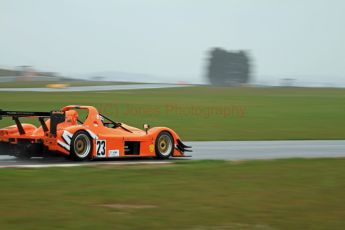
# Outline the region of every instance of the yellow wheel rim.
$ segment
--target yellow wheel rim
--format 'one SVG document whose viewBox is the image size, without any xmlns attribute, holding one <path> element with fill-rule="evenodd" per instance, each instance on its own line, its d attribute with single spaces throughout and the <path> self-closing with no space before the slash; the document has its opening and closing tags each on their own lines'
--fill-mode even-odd
<svg viewBox="0 0 345 230">
<path fill-rule="evenodd" d="M 86 146 L 86 142 L 84 140 L 80 139 L 78 141 L 77 139 L 76 146 L 76 151 L 77 153 L 81 153 L 85 151 Z"/>
<path fill-rule="evenodd" d="M 160 154 L 164 156 L 168 156 L 170 155 L 173 148 L 173 141 L 170 136 L 171 135 L 164 134 L 160 136 L 158 140 L 158 149 Z"/>
<path fill-rule="evenodd" d="M 86 134 L 80 133 L 75 139 L 74 144 L 73 142 L 74 147 L 74 151 L 77 156 L 82 159 L 88 156 L 91 150 L 91 144 L 90 140 Z"/>
<path fill-rule="evenodd" d="M 161 152 L 165 152 L 166 151 L 168 147 L 167 140 L 165 138 L 161 138 L 159 144 L 159 149 Z"/>
</svg>

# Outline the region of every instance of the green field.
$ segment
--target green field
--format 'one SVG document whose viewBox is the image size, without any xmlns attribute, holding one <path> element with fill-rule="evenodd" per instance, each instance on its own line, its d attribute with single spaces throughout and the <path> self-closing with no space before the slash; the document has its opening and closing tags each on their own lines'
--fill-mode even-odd
<svg viewBox="0 0 345 230">
<path fill-rule="evenodd" d="M 10 110 L 28 110 L 49 111 L 70 104 L 83 104 L 97 106 L 101 112 L 110 115 L 113 119 L 127 123 L 131 125 L 141 127 L 144 123 L 148 123 L 152 126 L 167 126 L 176 130 L 184 140 L 288 140 L 311 139 L 345 139 L 345 128 L 345 89 L 278 88 L 237 88 L 189 87 L 187 88 L 180 88 L 145 90 L 63 93 L 0 93 L 0 108 Z M 9 119 L 1 121 L 2 126 L 12 123 Z"/>
<path fill-rule="evenodd" d="M 160 166 L 103 166 L 68 168 L 30 169 L 1 169 L 0 178 L 1 183 L 0 196 L 0 229 L 161 229 L 301 229 L 345 229 L 345 202 L 344 198 L 345 184 L 345 159 L 314 159 L 310 160 L 292 159 L 290 160 L 231 162 L 215 161 L 180 161 L 176 164 Z"/>
<path fill-rule="evenodd" d="M 304 160 L 300 159 L 257 161 L 178 161 L 174 164 L 164 165 L 113 166 L 107 165 L 90 167 L 34 169 L 0 169 L 0 229 L 164 229 L 344 229 L 345 203 L 344 197 L 345 185 L 345 158 L 338 159 L 318 159 Z M 204 87 L 194 87 L 146 90 L 52 93 L 0 93 L 0 108 L 8 110 L 49 111 L 70 104 L 94 105 L 103 113 L 108 114 L 116 120 L 140 127 L 145 123 L 155 126 L 167 126 L 176 130 L 184 140 L 271 140 L 306 139 L 345 139 L 345 113 L 345 89 L 267 88 L 238 88 Z M 11 120 L 6 118 L 1 122 L 2 126 L 10 124 Z"/>
</svg>

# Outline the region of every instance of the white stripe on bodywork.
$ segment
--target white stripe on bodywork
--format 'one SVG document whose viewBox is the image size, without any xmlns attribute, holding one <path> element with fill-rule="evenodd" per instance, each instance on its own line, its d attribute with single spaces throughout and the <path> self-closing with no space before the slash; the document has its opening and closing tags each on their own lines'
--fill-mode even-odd
<svg viewBox="0 0 345 230">
<path fill-rule="evenodd" d="M 59 146 L 60 145 L 67 150 L 70 151 L 70 145 L 66 144 L 66 143 L 59 140 L 58 141 Z"/>
<path fill-rule="evenodd" d="M 71 140 L 73 136 L 73 134 L 65 130 L 64 131 L 62 135 L 62 139 L 65 141 L 61 141 L 59 140 L 57 141 L 59 145 L 66 149 L 66 150 L 70 151 L 70 148 Z M 86 130 L 92 138 L 97 140 L 98 138 L 98 136 L 91 131 L 90 130 Z"/>
<path fill-rule="evenodd" d="M 65 130 L 62 135 L 63 140 L 69 145 L 70 145 L 72 136 L 74 135 L 69 132 Z"/>
<path fill-rule="evenodd" d="M 92 138 L 97 140 L 98 138 L 98 136 L 96 134 L 89 130 L 86 130 L 90 135 Z"/>
</svg>

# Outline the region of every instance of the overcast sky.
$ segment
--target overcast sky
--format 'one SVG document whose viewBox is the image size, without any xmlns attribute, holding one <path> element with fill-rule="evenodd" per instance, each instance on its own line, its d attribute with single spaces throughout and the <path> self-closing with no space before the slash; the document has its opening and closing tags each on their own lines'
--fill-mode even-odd
<svg viewBox="0 0 345 230">
<path fill-rule="evenodd" d="M 0 66 L 32 65 L 38 69 L 66 73 L 83 73 L 115 70 L 119 71 L 150 74 L 167 77 L 185 78 L 192 80 L 201 77 L 206 57 L 206 51 L 213 47 L 221 47 L 231 50 L 245 49 L 250 51 L 255 64 L 255 76 L 262 80 L 285 76 L 303 76 L 308 81 L 308 76 L 329 77 L 329 81 L 340 81 L 345 78 L 345 1 L 339 0 L 203 0 L 87 0 L 51 1 L 47 0 L 0 0 Z"/>
</svg>

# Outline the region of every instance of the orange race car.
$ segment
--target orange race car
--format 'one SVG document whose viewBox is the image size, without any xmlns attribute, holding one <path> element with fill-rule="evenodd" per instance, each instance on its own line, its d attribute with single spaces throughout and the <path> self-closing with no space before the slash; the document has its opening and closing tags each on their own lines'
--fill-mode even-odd
<svg viewBox="0 0 345 230">
<path fill-rule="evenodd" d="M 158 158 L 181 157 L 186 157 L 185 152 L 191 152 L 190 147 L 183 144 L 178 135 L 171 129 L 164 127 L 158 127 L 150 128 L 146 123 L 143 130 L 129 126 L 123 123 L 113 121 L 104 115 L 99 113 L 96 108 L 89 106 L 83 106 L 71 105 L 65 107 L 58 111 L 46 112 L 34 112 L 4 111 L 0 110 L 0 120 L 4 117 L 11 117 L 16 124 L 11 126 L 0 129 L 0 134 L 1 154 L 12 155 L 19 157 L 24 157 L 41 156 L 47 153 L 56 152 L 65 155 L 74 160 L 80 161 L 88 159 L 101 158 L 140 157 L 154 157 Z M 20 118 L 38 118 L 41 126 L 37 127 L 33 124 L 21 123 Z M 78 117 L 78 113 L 82 110 L 87 112 L 86 119 L 82 122 Z"/>
</svg>

